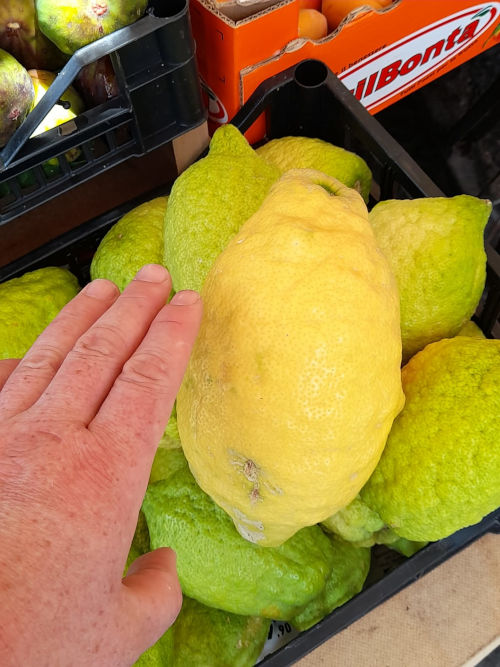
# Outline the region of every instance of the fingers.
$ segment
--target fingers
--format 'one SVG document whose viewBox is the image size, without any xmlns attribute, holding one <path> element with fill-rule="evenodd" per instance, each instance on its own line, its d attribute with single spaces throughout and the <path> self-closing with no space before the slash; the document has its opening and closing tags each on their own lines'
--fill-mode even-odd
<svg viewBox="0 0 500 667">
<path fill-rule="evenodd" d="M 160 548 L 136 559 L 129 568 L 127 576 L 123 580 L 123 615 L 131 621 L 127 625 L 132 635 L 129 639 L 135 646 L 138 655 L 143 652 L 159 639 L 175 620 L 180 610 L 182 603 L 182 593 L 176 570 L 176 559 L 175 552 L 168 548 Z"/>
<path fill-rule="evenodd" d="M 11 374 L 15 369 L 19 363 L 21 359 L 2 359 L 0 362 L 0 392 L 7 380 Z"/>
<path fill-rule="evenodd" d="M 88 285 L 62 309 L 57 316 L 39 336 L 7 380 L 0 396 L 0 412 L 3 418 L 21 412 L 34 404 L 49 384 L 79 337 L 93 325 L 118 297 L 119 293 L 118 289 L 112 282 L 105 280 L 96 280 Z"/>
<path fill-rule="evenodd" d="M 197 292 L 186 291 L 175 294 L 170 303 L 163 307 L 152 323 L 146 336 L 133 355 L 124 366 L 95 418 L 89 426 L 90 431 L 96 433 L 113 431 L 116 441 L 121 445 L 131 444 L 134 448 L 133 459 L 141 455 L 136 446 L 155 447 L 163 433 L 184 374 L 199 327 L 202 314 L 202 304 Z"/>
<path fill-rule="evenodd" d="M 87 424 L 92 420 L 122 369 L 123 365 L 133 353 L 147 332 L 151 323 L 168 298 L 171 287 L 170 277 L 166 269 L 158 265 L 147 265 L 138 272 L 135 278 L 113 304 L 99 319 L 94 325 L 81 335 L 67 355 L 59 371 L 35 406 L 46 413 L 47 406 L 58 405 L 66 417 Z"/>
</svg>

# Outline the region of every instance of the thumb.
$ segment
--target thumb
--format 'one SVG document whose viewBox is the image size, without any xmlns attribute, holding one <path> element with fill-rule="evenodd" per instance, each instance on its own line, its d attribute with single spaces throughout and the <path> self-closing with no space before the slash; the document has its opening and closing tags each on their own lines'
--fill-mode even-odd
<svg viewBox="0 0 500 667">
<path fill-rule="evenodd" d="M 143 652 L 158 640 L 174 622 L 181 608 L 182 602 L 182 593 L 176 570 L 176 554 L 171 548 L 160 548 L 143 555 L 133 561 L 128 570 L 127 575 L 122 581 L 124 597 L 124 613 L 131 621 L 128 626 L 134 638 L 130 637 L 131 641 L 136 640 L 136 647 L 139 653 Z"/>
</svg>

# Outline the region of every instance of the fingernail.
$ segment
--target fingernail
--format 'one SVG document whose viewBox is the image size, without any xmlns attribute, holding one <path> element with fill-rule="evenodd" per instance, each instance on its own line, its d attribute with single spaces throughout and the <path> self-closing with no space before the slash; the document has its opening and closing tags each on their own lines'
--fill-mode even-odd
<svg viewBox="0 0 500 667">
<path fill-rule="evenodd" d="M 166 270 L 163 266 L 156 264 L 147 264 L 140 269 L 135 276 L 134 280 L 139 280 L 141 281 L 159 283 L 165 281 L 167 278 L 168 274 Z"/>
<path fill-rule="evenodd" d="M 196 291 L 188 290 L 180 291 L 173 296 L 170 303 L 174 305 L 192 305 L 198 301 L 200 297 Z"/>
<path fill-rule="evenodd" d="M 118 289 L 116 285 L 112 282 L 108 280 L 104 279 L 95 279 L 86 285 L 84 289 L 85 293 L 90 296 L 94 298 L 103 299 L 108 299 L 114 296 L 118 293 Z"/>
</svg>

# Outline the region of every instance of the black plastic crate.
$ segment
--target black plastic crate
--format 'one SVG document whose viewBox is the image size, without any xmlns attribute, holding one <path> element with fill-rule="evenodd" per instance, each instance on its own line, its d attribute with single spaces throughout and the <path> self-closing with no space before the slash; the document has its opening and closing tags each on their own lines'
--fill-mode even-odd
<svg viewBox="0 0 500 667">
<path fill-rule="evenodd" d="M 70 58 L 40 101 L 0 152 L 0 225 L 41 204 L 133 156 L 140 156 L 172 140 L 203 122 L 206 117 L 198 76 L 187 0 L 150 0 L 145 16 L 136 22 L 81 48 Z M 119 93 L 107 101 L 78 115 L 75 119 L 31 139 L 33 131 L 84 67 L 105 56 L 110 56 Z M 51 158 L 57 158 L 60 167 L 48 175 L 41 165 Z M 65 153 L 74 148 L 80 148 L 81 159 L 69 161 Z M 30 177 L 22 179 L 17 178 L 27 172 Z"/>
<path fill-rule="evenodd" d="M 232 121 L 243 131 L 249 128 L 261 113 L 266 113 L 267 139 L 290 135 L 301 135 L 321 138 L 356 152 L 364 158 L 372 170 L 374 182 L 370 198 L 372 205 L 380 199 L 442 196 L 441 192 L 411 158 L 349 92 L 328 68 L 320 61 L 306 60 L 262 83 Z M 258 664 L 267 667 L 284 667 L 293 663 L 395 594 L 488 532 L 500 533 L 500 507 L 477 524 L 463 529 L 447 538 L 430 544 L 410 558 L 401 556 L 381 545 L 373 548 L 372 565 L 364 590 L 310 629 L 295 636 L 291 633 L 289 642 L 263 658 Z M 38 249 L 0 269 L 0 281 L 18 276 L 27 271 L 50 265 L 66 266 L 76 275 L 82 285 L 88 281 L 90 262 L 99 242 L 109 228 L 126 212 L 140 203 L 169 191 L 165 188 L 148 193 L 104 215 L 80 226 Z M 491 229 L 486 243 L 488 262 L 486 288 L 474 317 L 488 337 L 500 338 L 500 259 L 497 229 Z M 282 634 L 287 635 L 287 627 Z"/>
</svg>

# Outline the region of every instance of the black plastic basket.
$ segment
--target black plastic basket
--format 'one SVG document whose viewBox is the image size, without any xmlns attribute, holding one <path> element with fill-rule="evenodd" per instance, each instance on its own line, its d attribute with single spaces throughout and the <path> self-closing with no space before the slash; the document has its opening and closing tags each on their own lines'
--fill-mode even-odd
<svg viewBox="0 0 500 667">
<path fill-rule="evenodd" d="M 267 139 L 290 135 L 301 135 L 321 138 L 356 152 L 364 158 L 372 170 L 374 179 L 371 195 L 371 205 L 380 199 L 441 196 L 441 192 L 409 156 L 320 61 L 306 60 L 262 83 L 232 121 L 241 130 L 247 130 L 262 112 L 266 114 Z M 483 518 L 480 523 L 466 528 L 445 539 L 430 544 L 408 559 L 391 552 L 382 546 L 374 547 L 371 570 L 363 591 L 310 629 L 292 638 L 288 643 L 262 659 L 259 665 L 282 667 L 292 664 L 322 643 L 443 562 L 487 532 L 500 532 L 500 509 Z M 168 191 L 167 189 L 153 191 L 73 230 L 44 246 L 0 269 L 0 280 L 5 280 L 42 266 L 57 265 L 68 267 L 83 284 L 88 281 L 90 262 L 100 240 L 111 226 L 126 212 L 140 203 Z M 488 263 L 486 287 L 474 318 L 488 337 L 500 338 L 500 259 L 498 243 L 498 229 L 491 229 L 486 240 Z"/>
<path fill-rule="evenodd" d="M 136 22 L 81 48 L 69 59 L 43 97 L 0 152 L 0 225 L 5 223 L 131 157 L 142 155 L 172 140 L 203 122 L 206 117 L 195 59 L 195 45 L 192 36 L 187 0 L 150 0 L 146 15 Z M 75 119 L 30 139 L 32 133 L 84 67 L 105 56 L 110 56 L 116 78 L 118 94 L 106 102 L 79 114 Z M 54 158 L 58 159 L 58 169 L 48 175 L 41 165 Z M 67 156 L 69 150 L 79 148 L 81 159 L 70 161 Z M 30 179 L 19 179 L 19 175 L 27 173 Z"/>
</svg>

